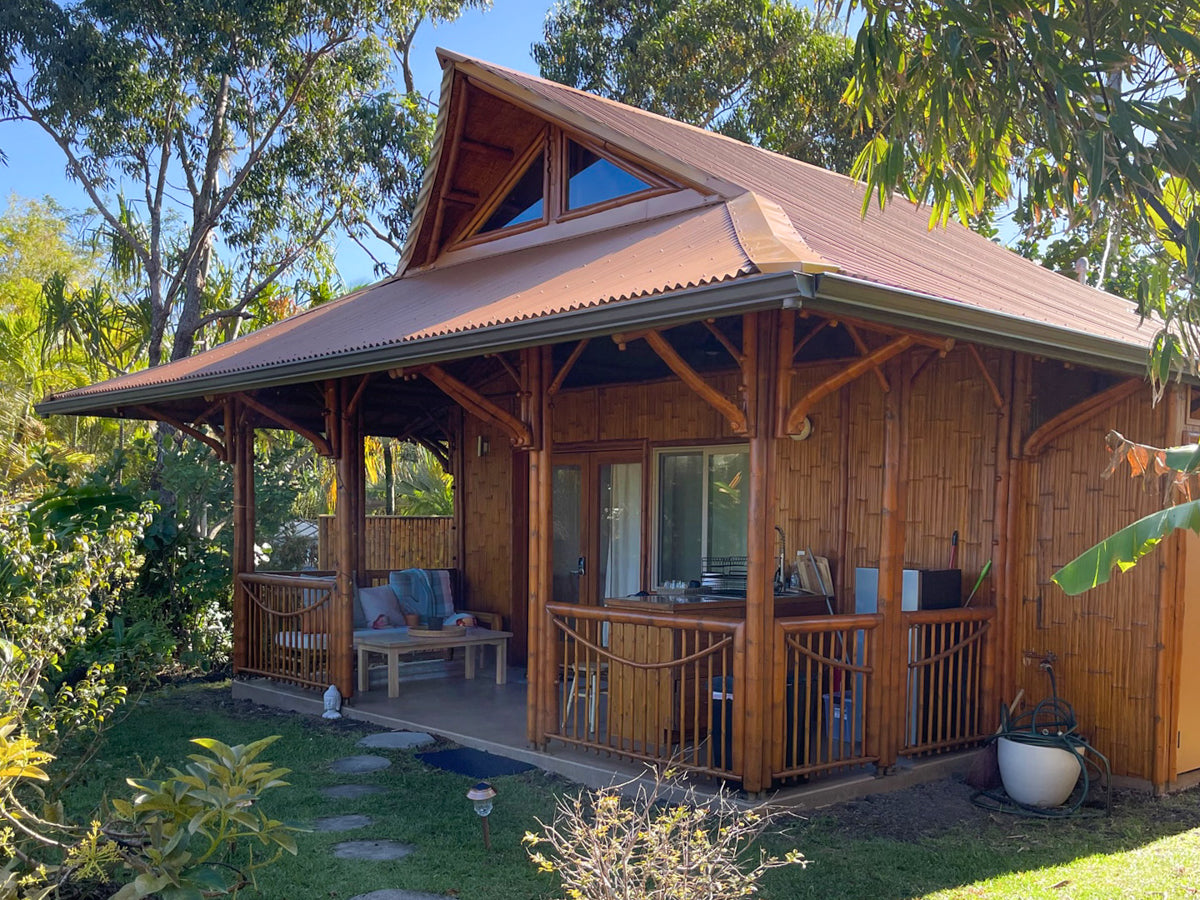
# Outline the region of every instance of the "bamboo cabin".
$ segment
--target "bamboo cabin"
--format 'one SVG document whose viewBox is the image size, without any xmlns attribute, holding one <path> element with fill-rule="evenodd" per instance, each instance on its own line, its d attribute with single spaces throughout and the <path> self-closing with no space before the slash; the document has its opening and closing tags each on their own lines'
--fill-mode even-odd
<svg viewBox="0 0 1200 900">
<path fill-rule="evenodd" d="M 996 728 L 1001 702 L 1047 694 L 1040 661 L 1053 655 L 1060 689 L 1117 775 L 1163 790 L 1200 766 L 1200 662 L 1182 648 L 1200 638 L 1200 554 L 1193 541 L 1169 540 L 1149 562 L 1078 599 L 1065 597 L 1049 576 L 1101 536 L 1153 510 L 1160 498 L 1123 479 L 1100 480 L 1109 428 L 1148 443 L 1174 444 L 1200 424 L 1186 387 L 1152 407 L 1143 375 L 1150 334 L 1127 301 L 1054 274 L 956 225 L 930 230 L 928 209 L 896 200 L 863 216 L 863 186 L 848 178 L 522 73 L 442 51 L 444 74 L 435 145 L 406 248 L 394 277 L 183 361 L 46 398 L 41 412 L 156 419 L 203 441 L 235 473 L 234 672 L 355 696 L 353 594 L 388 577 L 368 562 L 364 535 L 363 436 L 413 439 L 433 449 L 456 478 L 453 563 L 461 596 L 513 632 L 509 658 L 528 666 L 527 736 L 534 747 L 557 742 L 633 759 L 668 760 L 760 790 L 792 778 L 817 776 L 969 747 Z M 293 430 L 338 464 L 331 570 L 315 573 L 256 573 L 253 553 L 255 432 Z"/>
</svg>

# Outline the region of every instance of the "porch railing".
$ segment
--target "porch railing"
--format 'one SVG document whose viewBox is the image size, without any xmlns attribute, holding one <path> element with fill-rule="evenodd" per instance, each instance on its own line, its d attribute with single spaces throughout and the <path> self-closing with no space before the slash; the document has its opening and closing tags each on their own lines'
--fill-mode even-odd
<svg viewBox="0 0 1200 900">
<path fill-rule="evenodd" d="M 555 685 L 557 713 L 545 737 L 638 760 L 665 762 L 696 771 L 735 778 L 741 774 L 743 698 L 737 687 L 745 668 L 744 625 L 739 621 L 652 614 L 548 603 L 546 624 L 552 652 L 547 654 L 545 676 Z"/>
<path fill-rule="evenodd" d="M 333 597 L 335 589 L 335 578 L 288 574 L 244 573 L 237 577 L 236 589 L 246 607 L 247 663 L 240 671 L 314 688 L 325 688 L 330 682 L 330 653 L 349 652 L 350 648 L 331 647 Z"/>
<path fill-rule="evenodd" d="M 910 755 L 931 754 L 975 743 L 985 735 L 988 712 L 985 695 L 987 656 L 990 651 L 987 642 L 994 608 L 907 611 L 903 616 L 908 649 L 905 712 L 902 741 L 903 753 Z"/>
<path fill-rule="evenodd" d="M 882 617 L 874 615 L 781 619 L 776 622 L 776 666 L 773 678 L 773 708 L 772 769 L 775 779 L 826 773 L 874 762 L 880 757 L 868 700 L 877 690 L 875 672 L 872 666 L 872 644 Z"/>
</svg>

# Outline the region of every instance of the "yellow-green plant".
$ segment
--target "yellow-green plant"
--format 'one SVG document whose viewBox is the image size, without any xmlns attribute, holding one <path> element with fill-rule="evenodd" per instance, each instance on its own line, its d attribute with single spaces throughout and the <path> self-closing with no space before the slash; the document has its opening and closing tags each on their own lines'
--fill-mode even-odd
<svg viewBox="0 0 1200 900">
<path fill-rule="evenodd" d="M 639 785 L 628 800 L 622 795 L 634 785 L 630 783 L 559 799 L 553 823 L 539 822 L 544 834 L 527 833 L 524 838 L 531 858 L 541 870 L 558 874 L 567 896 L 573 900 L 721 900 L 755 894 L 762 875 L 768 870 L 789 865 L 807 865 L 802 854 L 794 850 L 779 858 L 751 847 L 784 813 L 761 805 L 746 809 L 738 805 L 723 786 L 713 798 L 701 798 L 692 787 L 673 783 L 671 773 L 656 774 L 651 786 Z M 537 848 L 548 844 L 550 856 Z"/>
<path fill-rule="evenodd" d="M 287 784 L 281 779 L 290 771 L 256 759 L 279 736 L 273 736 L 245 745 L 229 746 L 217 740 L 199 738 L 192 741 L 207 750 L 210 755 L 192 754 L 183 771 L 171 768 L 165 780 L 129 779 L 128 783 L 138 791 L 131 801 L 113 800 L 114 819 L 105 832 L 122 847 L 123 863 L 137 872 L 135 879 L 114 895 L 112 900 L 135 900 L 155 894 L 166 900 L 195 900 L 237 892 L 254 881 L 255 871 L 276 861 L 285 851 L 294 855 L 297 850 L 292 828 L 264 813 L 257 803 L 264 791 Z M 255 844 L 264 847 L 263 855 L 255 858 Z"/>
</svg>

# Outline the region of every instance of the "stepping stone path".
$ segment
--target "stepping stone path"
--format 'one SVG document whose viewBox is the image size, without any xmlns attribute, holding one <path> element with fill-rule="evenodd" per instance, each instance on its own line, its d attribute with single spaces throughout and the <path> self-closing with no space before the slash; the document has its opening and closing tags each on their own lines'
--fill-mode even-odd
<svg viewBox="0 0 1200 900">
<path fill-rule="evenodd" d="M 402 859 L 416 850 L 413 846 L 390 840 L 366 840 L 343 842 L 335 845 L 333 849 L 334 858 L 347 859 L 355 859 L 375 861 L 389 861 Z"/>
<path fill-rule="evenodd" d="M 315 832 L 336 832 L 349 831 L 366 827 L 374 823 L 369 816 L 358 814 L 343 815 L 326 817 L 316 819 L 313 826 Z"/>
<path fill-rule="evenodd" d="M 321 795 L 327 799 L 339 799 L 352 800 L 378 794 L 385 793 L 386 789 L 378 785 L 344 784 L 325 788 L 320 791 Z"/>
<path fill-rule="evenodd" d="M 334 858 L 376 861 L 392 861 L 405 858 L 415 850 L 414 846 L 390 840 L 362 840 L 341 842 L 332 847 Z M 428 734 L 419 732 L 385 732 L 368 736 L 359 742 L 360 747 L 375 749 L 410 750 L 435 743 L 435 738 Z M 389 759 L 373 755 L 357 755 L 335 760 L 329 768 L 337 774 L 364 774 L 381 771 L 392 765 Z M 314 824 L 314 830 L 320 832 L 346 831 L 369 826 L 374 822 L 369 816 L 358 814 L 318 818 Z M 328 799 L 357 800 L 386 791 L 382 786 L 363 784 L 344 784 L 323 788 L 320 794 Z M 445 896 L 397 889 L 384 889 L 354 896 L 351 900 L 443 900 Z"/>
<path fill-rule="evenodd" d="M 371 755 L 359 755 L 346 757 L 334 761 L 330 767 L 333 772 L 340 774 L 364 774 L 382 770 L 391 766 L 391 761 L 383 757 Z"/>
<path fill-rule="evenodd" d="M 358 742 L 360 747 L 378 749 L 394 749 L 407 750 L 427 746 L 435 743 L 436 739 L 430 734 L 418 732 L 385 732 L 367 736 Z"/>
</svg>

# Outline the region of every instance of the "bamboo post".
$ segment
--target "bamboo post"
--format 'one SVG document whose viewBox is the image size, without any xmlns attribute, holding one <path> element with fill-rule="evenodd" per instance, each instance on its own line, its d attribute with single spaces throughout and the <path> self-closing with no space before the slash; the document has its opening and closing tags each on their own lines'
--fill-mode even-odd
<svg viewBox="0 0 1200 900">
<path fill-rule="evenodd" d="M 1156 791 L 1161 792 L 1176 778 L 1178 741 L 1171 731 L 1178 731 L 1179 695 L 1183 650 L 1181 612 L 1184 599 L 1182 592 L 1185 552 L 1181 534 L 1177 533 L 1168 538 L 1159 557 L 1159 596 L 1154 661 L 1154 678 L 1153 757 L 1151 761 L 1151 781 Z M 1185 389 L 1173 385 L 1168 390 L 1166 401 L 1167 417 L 1163 445 L 1172 446 L 1182 443 L 1185 412 Z"/>
<path fill-rule="evenodd" d="M 1007 507 L 1010 499 L 1012 462 L 1009 452 L 1013 419 L 1013 353 L 1005 352 L 1001 358 L 1000 382 L 1005 388 L 1003 394 L 997 393 L 1001 400 L 996 419 L 995 442 L 996 470 L 992 517 L 993 577 L 995 604 L 995 619 L 991 634 L 986 636 L 980 675 L 982 681 L 980 694 L 983 714 L 980 725 L 989 732 L 995 729 L 998 703 L 1009 695 L 1002 679 L 1004 657 L 1011 652 L 1008 636 L 1013 615 L 1011 586 L 1006 582 L 1010 544 L 1007 528 Z M 982 359 L 975 350 L 976 357 L 982 366 Z"/>
<path fill-rule="evenodd" d="M 903 738 L 906 680 L 908 652 L 901 605 L 905 544 L 905 523 L 907 442 L 906 411 L 909 383 L 902 364 L 894 366 L 895 372 L 891 379 L 892 389 L 885 396 L 884 423 L 884 461 L 878 611 L 883 617 L 878 659 L 883 664 L 874 666 L 882 688 L 877 692 L 883 702 L 882 708 L 873 711 L 881 717 L 880 727 L 879 768 L 886 771 L 895 764 Z"/>
<path fill-rule="evenodd" d="M 355 418 L 346 414 L 347 382 L 340 381 L 329 394 L 336 405 L 334 419 L 338 431 L 336 476 L 337 480 L 337 500 L 335 514 L 337 523 L 336 588 L 334 608 L 331 618 L 329 658 L 331 680 L 345 698 L 352 697 L 354 692 L 352 643 L 353 621 L 353 598 L 359 547 L 355 483 L 362 479 L 361 463 L 361 438 Z M 356 441 L 360 447 L 359 451 L 354 450 Z"/>
<path fill-rule="evenodd" d="M 771 715 L 773 699 L 774 560 L 776 541 L 775 523 L 778 504 L 776 493 L 776 446 L 774 441 L 776 369 L 773 357 L 778 345 L 775 336 L 778 326 L 778 316 L 770 312 L 744 315 L 743 338 L 747 392 L 747 421 L 750 426 L 748 528 L 748 550 L 744 685 L 742 689 L 744 740 L 742 783 L 746 792 L 758 793 L 770 785 L 774 729 Z"/>
<path fill-rule="evenodd" d="M 234 526 L 232 563 L 233 587 L 233 665 L 235 674 L 248 665 L 249 633 L 248 599 L 239 582 L 239 576 L 254 572 L 254 525 L 253 430 L 241 420 L 241 405 L 230 399 L 226 407 L 226 441 L 233 458 L 233 522 Z"/>
<path fill-rule="evenodd" d="M 548 633 L 545 607 L 550 598 L 551 573 L 550 558 L 552 545 L 551 474 L 551 444 L 549 432 L 548 396 L 544 390 L 545 356 L 539 347 L 522 351 L 522 371 L 530 399 L 529 408 L 535 420 L 532 424 L 533 447 L 528 454 L 529 471 L 528 610 L 528 661 L 529 692 L 527 707 L 527 737 L 531 744 L 539 748 L 545 745 L 546 722 L 554 716 L 554 677 L 549 646 L 553 636 Z"/>
<path fill-rule="evenodd" d="M 1003 596 L 1004 616 L 997 621 L 999 658 L 998 684 L 1001 697 L 1011 697 L 1016 691 L 1016 656 L 1015 635 L 1017 615 L 1023 596 L 1023 568 L 1020 551 L 1022 544 L 1022 525 L 1025 507 L 1026 470 L 1031 464 L 1022 459 L 1023 427 L 1028 418 L 1029 393 L 1032 376 L 1032 359 L 1027 356 L 1013 356 L 1008 441 L 1003 450 L 1010 461 L 1007 474 L 1007 496 L 1004 508 L 1003 530 L 1006 537 L 1006 549 L 1001 577 Z"/>
</svg>

